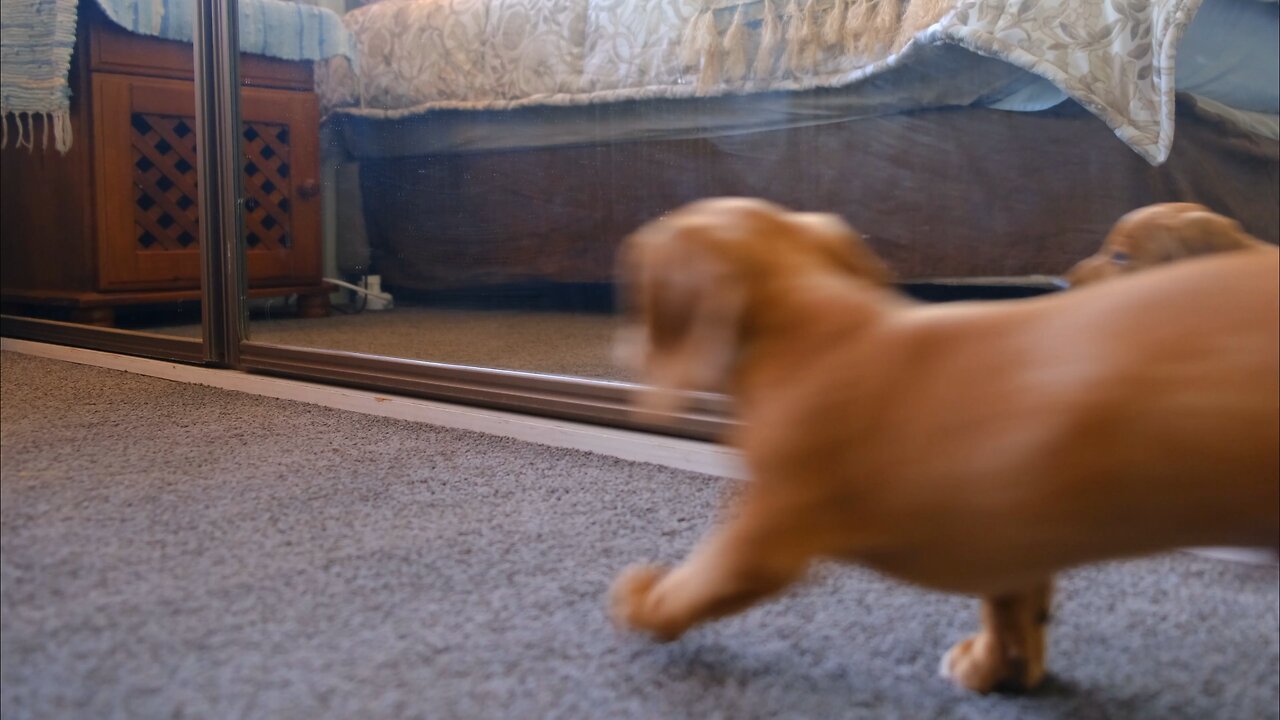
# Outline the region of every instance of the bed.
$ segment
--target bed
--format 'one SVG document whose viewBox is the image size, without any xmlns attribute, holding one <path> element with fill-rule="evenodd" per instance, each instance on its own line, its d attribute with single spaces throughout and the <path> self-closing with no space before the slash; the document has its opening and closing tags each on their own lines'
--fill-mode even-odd
<svg viewBox="0 0 1280 720">
<path fill-rule="evenodd" d="M 665 0 L 649 3 L 590 0 L 384 0 L 347 13 L 343 21 L 359 46 L 357 63 L 333 59 L 316 73 L 329 129 L 358 170 L 369 247 L 339 254 L 357 259 L 348 270 L 377 271 L 391 288 L 424 292 L 536 282 L 599 283 L 611 280 L 615 243 L 638 224 L 691 199 L 730 194 L 761 196 L 801 209 L 838 212 L 861 230 L 905 280 L 1052 276 L 1091 251 L 1114 219 L 1133 207 L 1164 200 L 1197 201 L 1239 219 L 1253 234 L 1275 243 L 1280 235 L 1280 145 L 1277 141 L 1277 4 L 1260 0 L 1115 0 L 1099 5 L 1026 0 Z"/>
</svg>

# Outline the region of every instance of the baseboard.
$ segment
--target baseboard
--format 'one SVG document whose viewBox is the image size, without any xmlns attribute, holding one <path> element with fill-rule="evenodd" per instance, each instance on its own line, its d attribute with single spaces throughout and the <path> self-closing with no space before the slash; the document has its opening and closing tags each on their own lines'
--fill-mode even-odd
<svg viewBox="0 0 1280 720">
<path fill-rule="evenodd" d="M 672 468 L 723 477 L 741 478 L 745 475 L 737 452 L 716 444 L 494 410 L 223 369 L 216 369 L 3 337 L 0 344 L 2 350 L 222 389 L 302 402 L 354 412 L 487 433 L 543 445 L 591 452 L 631 461 L 651 463 Z"/>
<path fill-rule="evenodd" d="M 1280 565 L 1280 556 L 1273 550 L 1258 548 L 1215 547 L 1191 548 L 1188 552 L 1203 557 L 1250 565 L 1273 566 Z"/>
</svg>

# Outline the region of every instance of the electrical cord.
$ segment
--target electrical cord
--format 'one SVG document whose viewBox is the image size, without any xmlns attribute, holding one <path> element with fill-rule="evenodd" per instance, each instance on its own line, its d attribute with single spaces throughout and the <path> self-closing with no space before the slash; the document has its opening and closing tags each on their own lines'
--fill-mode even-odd
<svg viewBox="0 0 1280 720">
<path fill-rule="evenodd" d="M 390 293 L 379 291 L 334 278 L 324 278 L 327 283 L 350 290 L 356 294 L 352 304 L 351 314 L 359 314 L 368 309 L 388 309 L 393 307 L 393 297 Z M 370 308 L 371 302 L 376 302 L 378 306 Z M 364 276 L 364 282 L 368 283 L 369 276 Z"/>
</svg>

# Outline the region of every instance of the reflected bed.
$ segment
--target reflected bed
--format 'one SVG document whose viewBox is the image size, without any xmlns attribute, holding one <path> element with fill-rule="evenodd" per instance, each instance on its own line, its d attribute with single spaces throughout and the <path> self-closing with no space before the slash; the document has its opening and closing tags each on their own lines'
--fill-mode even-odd
<svg viewBox="0 0 1280 720">
<path fill-rule="evenodd" d="M 861 229 L 904 279 L 1054 275 L 1094 249 L 1105 229 L 1128 209 L 1160 200 L 1196 201 L 1239 219 L 1253 234 L 1275 243 L 1280 232 L 1275 66 L 1277 5 L 1257 0 L 1220 0 L 1152 3 L 1150 15 L 1068 19 L 1096 31 L 1063 54 L 1029 30 L 1020 54 L 980 35 L 981 18 L 959 21 L 949 2 L 914 0 L 905 4 L 895 38 L 876 48 L 809 38 L 816 48 L 804 68 L 783 48 L 765 73 L 758 66 L 768 10 L 782 3 L 666 0 L 643 12 L 629 50 L 642 61 L 601 60 L 601 27 L 617 21 L 594 3 L 560 1 L 571 20 L 581 10 L 584 25 L 550 41 L 526 27 L 508 27 L 519 2 L 456 3 L 388 0 L 347 14 L 346 23 L 360 46 L 359 78 L 344 60 L 332 61 L 317 80 L 335 138 L 358 171 L 369 248 L 342 255 L 367 257 L 389 287 L 426 292 L 540 281 L 575 283 L 610 281 L 616 242 L 637 225 L 684 202 L 710 195 L 760 195 L 799 209 L 837 212 Z M 735 77 L 725 66 L 708 82 L 709 46 L 731 52 L 736 25 L 754 67 Z M 798 4 L 819 22 L 844 1 Z M 719 38 L 687 57 L 693 26 Z M 1031 28 L 1030 18 L 990 20 L 1005 31 Z M 550 42 L 563 57 L 538 59 L 538 42 Z M 528 57 L 547 64 L 526 75 L 519 68 Z M 1089 72 L 1068 73 L 1081 57 Z M 1175 49 L 1184 61 L 1172 72 Z M 666 21 L 681 28 L 662 35 Z"/>
</svg>

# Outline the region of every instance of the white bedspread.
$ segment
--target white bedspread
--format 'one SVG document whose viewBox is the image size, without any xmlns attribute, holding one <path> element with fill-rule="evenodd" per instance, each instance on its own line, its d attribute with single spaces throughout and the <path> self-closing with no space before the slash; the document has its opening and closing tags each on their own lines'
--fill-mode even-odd
<svg viewBox="0 0 1280 720">
<path fill-rule="evenodd" d="M 326 107 L 358 116 L 398 118 L 438 109 L 504 109 L 540 105 L 575 105 L 627 100 L 847 86 L 911 59 L 921 46 L 950 43 L 1015 65 L 1047 78 L 1109 125 L 1122 140 L 1154 165 L 1168 158 L 1174 131 L 1174 57 L 1180 36 L 1198 8 L 1201 0 L 1102 0 L 1080 3 L 1046 0 L 654 0 L 387 0 L 346 14 L 344 21 L 359 43 L 360 78 L 338 57 L 317 75 Z M 893 41 L 876 47 L 848 40 L 856 23 L 871 21 L 889 16 L 899 30 Z M 761 46 L 770 54 L 768 62 L 760 62 Z"/>
</svg>

